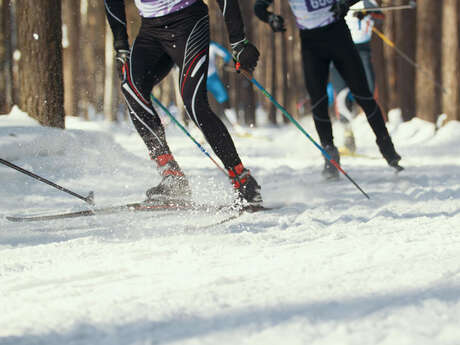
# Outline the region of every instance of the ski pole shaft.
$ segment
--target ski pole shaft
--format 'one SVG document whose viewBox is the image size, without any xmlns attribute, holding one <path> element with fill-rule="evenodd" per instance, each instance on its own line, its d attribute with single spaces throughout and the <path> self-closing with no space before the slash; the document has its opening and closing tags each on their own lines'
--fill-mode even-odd
<svg viewBox="0 0 460 345">
<path fill-rule="evenodd" d="M 263 88 L 261 84 L 257 82 L 257 80 L 248 72 L 244 70 L 240 69 L 241 73 L 251 82 L 277 107 L 307 138 L 320 150 L 324 157 L 330 161 L 357 189 L 367 198 L 370 199 L 369 195 L 353 180 L 331 156 L 318 144 L 298 122 L 293 118 L 285 108 L 278 103 L 268 91 Z"/>
<path fill-rule="evenodd" d="M 436 81 L 428 70 L 413 60 L 406 54 L 402 50 L 397 47 L 395 43 L 386 36 L 379 30 L 374 26 L 372 29 L 375 34 L 383 41 L 389 46 L 393 48 L 401 57 L 414 67 L 424 74 L 429 81 L 430 81 L 445 94 L 449 94 L 450 90 L 442 86 L 442 84 Z"/>
<path fill-rule="evenodd" d="M 82 200 L 86 202 L 91 205 L 94 205 L 94 193 L 91 191 L 87 197 L 82 196 L 61 186 L 33 173 L 5 160 L 0 158 L 0 163 L 1 163 L 22 173 L 49 185 L 59 190 L 69 194 Z"/>
<path fill-rule="evenodd" d="M 398 10 L 411 9 L 415 9 L 416 7 L 415 3 L 413 4 L 406 5 L 394 6 L 375 7 L 370 8 L 360 9 L 356 9 L 350 8 L 350 11 L 357 12 L 379 11 L 391 11 Z"/>
<path fill-rule="evenodd" d="M 170 112 L 160 101 L 151 94 L 151 98 L 153 102 L 161 108 L 171 119 L 192 141 L 196 144 L 203 154 L 205 154 L 216 166 L 220 170 L 227 176 L 228 176 L 227 172 L 215 161 L 212 157 L 203 147 L 190 133 Z"/>
</svg>

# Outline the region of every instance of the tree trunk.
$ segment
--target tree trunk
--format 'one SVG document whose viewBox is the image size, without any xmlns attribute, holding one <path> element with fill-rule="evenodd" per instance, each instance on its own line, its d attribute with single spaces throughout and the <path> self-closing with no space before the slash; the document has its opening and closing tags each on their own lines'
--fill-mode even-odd
<svg viewBox="0 0 460 345">
<path fill-rule="evenodd" d="M 412 66 L 399 55 L 396 55 L 397 94 L 396 97 L 397 103 L 402 112 L 403 119 L 407 121 L 415 116 L 415 78 L 416 72 L 414 67 Z M 415 11 L 411 9 L 398 11 L 395 19 L 396 29 L 396 46 L 410 58 L 415 61 L 416 43 L 416 15 Z M 394 5 L 403 5 L 407 3 L 405 0 L 398 0 Z"/>
<path fill-rule="evenodd" d="M 35 118 L 43 125 L 55 127 L 64 128 L 65 124 L 64 113 L 62 60 L 61 9 L 61 0 L 55 0 L 41 1 L 39 5 L 29 0 L 17 0 L 17 13 L 18 33 L 18 44 L 21 54 L 19 65 L 19 83 L 20 95 L 19 104 L 22 109 Z"/>
<path fill-rule="evenodd" d="M 304 104 L 307 97 L 307 94 L 303 70 L 303 64 L 301 54 L 301 45 L 299 31 L 296 25 L 295 18 L 291 11 L 288 11 L 289 14 L 286 15 L 291 24 L 290 26 L 292 35 L 292 43 L 290 52 L 292 52 L 292 56 L 293 64 L 293 86 L 290 90 L 294 99 L 296 109 L 298 109 L 297 104 Z M 298 110 L 299 116 L 306 115 L 305 111 L 300 114 Z"/>
<path fill-rule="evenodd" d="M 442 41 L 443 49 L 442 64 L 443 86 L 449 91 L 443 94 L 443 112 L 447 114 L 447 120 L 460 120 L 460 32 L 460 0 L 444 0 L 443 5 L 443 19 L 442 23 L 443 27 Z"/>
<path fill-rule="evenodd" d="M 13 105 L 13 86 L 12 63 L 12 53 L 11 30 L 11 21 L 10 0 L 0 0 L 0 80 L 1 78 L 0 87 L 0 114 L 5 114 L 9 113 Z"/>
<path fill-rule="evenodd" d="M 297 107 L 297 91 L 299 87 L 298 80 L 303 81 L 296 72 L 296 66 L 295 57 L 297 53 L 298 55 L 300 51 L 296 51 L 296 42 L 295 38 L 298 38 L 298 30 L 295 25 L 289 25 L 289 23 L 293 23 L 294 19 L 289 5 L 287 1 L 281 1 L 281 15 L 285 18 L 287 31 L 282 35 L 283 45 L 283 52 L 289 52 L 289 54 L 282 54 L 286 57 L 284 62 L 286 70 L 285 74 L 286 84 L 285 83 L 286 102 L 285 106 L 289 113 L 296 118 L 298 118 Z M 289 122 L 289 120 L 283 115 L 284 122 Z M 301 82 L 300 89 L 304 90 L 304 85 Z"/>
<path fill-rule="evenodd" d="M 389 46 L 386 43 L 383 47 L 384 52 L 385 68 L 385 73 L 387 77 L 387 87 L 388 85 L 387 94 L 387 103 L 383 106 L 388 110 L 399 107 L 397 91 L 397 80 L 396 55 L 394 48 Z M 396 35 L 396 14 L 389 12 L 386 16 L 384 24 L 384 30 L 385 36 L 393 42 L 395 41 Z"/>
<path fill-rule="evenodd" d="M 440 81 L 441 49 L 441 36 L 440 23 L 442 23 L 442 7 L 437 1 L 429 0 L 419 0 L 417 3 L 417 50 L 416 48 L 417 63 L 421 66 L 416 73 L 416 102 L 417 116 L 427 121 L 435 122 L 438 114 L 441 112 L 441 95 L 439 90 L 433 82 L 433 80 Z"/>
<path fill-rule="evenodd" d="M 81 0 L 81 4 L 80 8 L 81 14 L 81 31 L 80 40 L 82 58 L 80 77 L 81 77 L 80 86 L 80 101 L 82 108 L 80 111 L 86 119 L 95 114 L 103 112 L 103 107 L 104 91 L 102 85 L 104 85 L 105 49 L 105 21 L 104 2 L 99 0 Z"/>
<path fill-rule="evenodd" d="M 63 32 L 63 55 L 64 77 L 64 106 L 67 115 L 78 116 L 79 111 L 78 107 L 80 91 L 79 81 L 80 81 L 79 75 L 81 58 L 80 49 L 80 0 L 63 0 L 62 4 Z"/>
<path fill-rule="evenodd" d="M 114 61 L 113 42 L 113 36 L 109 25 L 106 21 L 105 28 L 106 26 L 105 45 L 105 69 L 104 92 L 104 107 L 103 107 L 105 119 L 106 119 L 112 122 L 116 122 L 118 118 L 117 113 L 118 113 L 119 95 L 119 79 L 116 74 L 117 73 L 116 68 Z"/>
<path fill-rule="evenodd" d="M 254 89 L 252 83 L 245 78 L 241 74 L 240 79 L 241 79 L 240 83 L 241 91 L 240 98 L 237 102 L 242 104 L 244 120 L 244 124 L 256 126 L 255 105 L 255 94 Z M 253 13 L 253 3 L 249 1 L 240 1 L 241 11 L 244 17 L 246 37 L 252 42 L 254 42 L 255 35 L 254 34 L 253 22 L 255 19 Z"/>
</svg>

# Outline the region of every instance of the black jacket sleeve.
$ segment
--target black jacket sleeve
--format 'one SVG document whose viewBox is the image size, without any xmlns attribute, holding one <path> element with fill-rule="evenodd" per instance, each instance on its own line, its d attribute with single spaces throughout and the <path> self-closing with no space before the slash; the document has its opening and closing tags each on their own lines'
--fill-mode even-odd
<svg viewBox="0 0 460 345">
<path fill-rule="evenodd" d="M 267 11 L 267 9 L 273 2 L 273 0 L 256 0 L 254 7 L 254 11 L 257 17 L 261 20 L 265 22 L 268 22 L 269 15 L 273 13 L 269 11 Z"/>
<path fill-rule="evenodd" d="M 106 16 L 113 33 L 114 39 L 114 45 L 115 49 L 129 49 L 128 38 L 126 24 L 126 20 L 125 7 L 124 0 L 104 0 L 105 4 Z"/>
<path fill-rule="evenodd" d="M 348 0 L 348 4 L 350 7 L 357 3 L 361 1 L 362 0 Z"/>
<path fill-rule="evenodd" d="M 229 35 L 229 39 L 232 44 L 236 43 L 245 39 L 244 23 L 242 17 L 240 9 L 238 0 L 216 0 L 223 14 Z M 244 0 L 242 1 L 248 1 Z"/>
</svg>

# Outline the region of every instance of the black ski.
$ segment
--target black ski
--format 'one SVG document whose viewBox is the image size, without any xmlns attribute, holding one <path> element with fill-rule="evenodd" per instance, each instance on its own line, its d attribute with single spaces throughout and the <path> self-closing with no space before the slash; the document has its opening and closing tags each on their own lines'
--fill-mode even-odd
<svg viewBox="0 0 460 345">
<path fill-rule="evenodd" d="M 47 215 L 17 216 L 7 216 L 6 219 L 13 222 L 25 222 L 44 221 L 82 217 L 119 213 L 121 212 L 160 211 L 182 211 L 191 210 L 213 212 L 225 210 L 236 212 L 236 214 L 231 215 L 231 218 L 223 221 L 227 221 L 235 218 L 245 212 L 251 213 L 264 210 L 269 210 L 272 208 L 266 208 L 262 206 L 249 206 L 241 208 L 237 208 L 232 206 L 226 205 L 219 206 L 207 204 L 201 204 L 183 200 L 179 201 L 159 201 L 131 203 L 122 205 L 97 208 L 88 209 L 79 211 L 59 213 L 55 214 Z"/>
</svg>

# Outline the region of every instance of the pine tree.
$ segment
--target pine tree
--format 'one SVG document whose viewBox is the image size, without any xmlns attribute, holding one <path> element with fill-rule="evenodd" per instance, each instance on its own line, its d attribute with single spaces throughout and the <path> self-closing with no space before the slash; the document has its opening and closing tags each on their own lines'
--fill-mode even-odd
<svg viewBox="0 0 460 345">
<path fill-rule="evenodd" d="M 0 0 L 0 81 L 0 114 L 5 114 L 9 113 L 13 104 L 13 87 L 12 64 L 11 31 L 10 12 L 10 0 Z"/>
<path fill-rule="evenodd" d="M 18 36 L 18 45 L 21 55 L 19 63 L 19 104 L 20 108 L 39 121 L 42 125 L 63 128 L 65 125 L 63 101 L 62 45 L 61 24 L 61 0 L 50 0 L 37 2 L 28 0 L 17 0 L 16 12 Z"/>
<path fill-rule="evenodd" d="M 460 0 L 443 0 L 443 19 L 442 23 L 443 29 L 442 41 L 443 47 L 443 57 L 442 61 L 443 83 L 444 87 L 450 91 L 443 93 L 443 112 L 447 114 L 449 120 L 460 120 L 460 33 Z"/>
<path fill-rule="evenodd" d="M 416 77 L 416 106 L 417 116 L 423 119 L 434 123 L 437 117 L 441 112 L 441 93 L 440 89 L 436 87 L 432 80 L 440 80 L 441 62 L 441 36 L 442 8 L 438 1 L 428 0 L 419 0 L 417 3 L 417 46 L 416 51 L 417 63 L 422 67 L 417 70 Z"/>
</svg>

